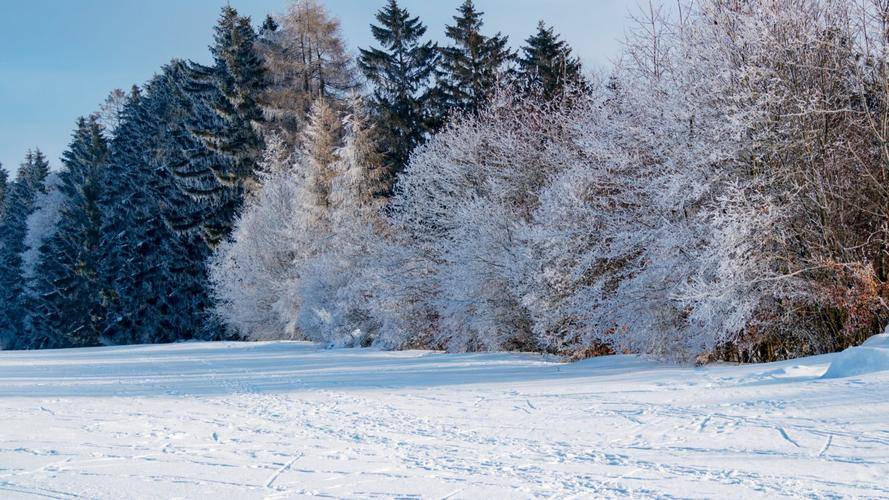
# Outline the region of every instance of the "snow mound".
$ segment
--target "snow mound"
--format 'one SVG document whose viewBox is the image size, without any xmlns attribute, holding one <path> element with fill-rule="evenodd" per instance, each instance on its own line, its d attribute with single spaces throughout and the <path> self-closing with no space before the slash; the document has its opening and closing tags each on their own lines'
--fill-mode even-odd
<svg viewBox="0 0 889 500">
<path fill-rule="evenodd" d="M 884 371 L 889 371 L 889 327 L 886 332 L 868 339 L 862 346 L 848 349 L 838 354 L 822 378 L 843 378 Z"/>
</svg>

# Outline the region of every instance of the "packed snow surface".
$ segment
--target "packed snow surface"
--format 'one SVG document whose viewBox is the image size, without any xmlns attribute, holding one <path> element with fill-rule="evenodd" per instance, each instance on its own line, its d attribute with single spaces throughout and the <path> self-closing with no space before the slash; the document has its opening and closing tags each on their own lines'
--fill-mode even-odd
<svg viewBox="0 0 889 500">
<path fill-rule="evenodd" d="M 426 352 L 382 352 L 374 350 L 327 350 L 308 343 L 198 343 L 0 354 L 0 497 L 205 498 L 381 497 L 488 498 L 547 496 L 612 497 L 701 497 L 848 496 L 889 497 L 889 372 L 879 371 L 838 378 L 821 378 L 840 354 L 767 365 L 691 368 L 662 365 L 632 357 L 609 357 L 568 365 L 537 356 L 497 354 L 454 355 Z"/>
</svg>

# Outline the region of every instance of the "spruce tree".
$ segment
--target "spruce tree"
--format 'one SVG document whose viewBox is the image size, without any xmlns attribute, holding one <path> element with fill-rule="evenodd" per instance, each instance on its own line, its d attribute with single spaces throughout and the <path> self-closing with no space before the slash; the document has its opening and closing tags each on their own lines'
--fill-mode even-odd
<svg viewBox="0 0 889 500">
<path fill-rule="evenodd" d="M 259 32 L 259 36 L 264 39 L 269 37 L 278 30 L 279 26 L 272 15 L 267 15 L 261 27 Z"/>
<path fill-rule="evenodd" d="M 44 156 L 39 150 L 27 152 L 26 160 L 21 164 L 15 181 L 5 189 L 3 216 L 0 220 L 0 319 L 0 348 L 18 348 L 23 342 L 23 329 L 25 313 L 25 284 L 22 265 L 22 254 L 25 250 L 25 237 L 27 229 L 27 219 L 34 210 L 34 198 L 44 190 L 44 183 L 49 172 L 49 165 Z"/>
<path fill-rule="evenodd" d="M 102 286 L 99 273 L 101 253 L 101 230 L 103 222 L 100 200 L 102 195 L 103 179 L 108 159 L 108 144 L 96 116 L 78 121 L 69 149 L 63 154 L 59 188 L 64 198 L 56 233 L 42 245 L 35 272 L 35 282 L 32 287 L 35 299 L 30 308 L 31 319 L 29 323 L 31 348 L 98 345 L 104 316 Z"/>
<path fill-rule="evenodd" d="M 190 128 L 206 147 L 218 155 L 217 161 L 207 163 L 213 179 L 201 179 L 198 197 L 210 198 L 203 193 L 212 193 L 214 213 L 205 215 L 202 225 L 208 241 L 214 245 L 229 234 L 235 217 L 242 203 L 244 194 L 254 185 L 257 165 L 265 147 L 257 126 L 263 122 L 263 114 L 258 101 L 267 84 L 265 71 L 257 47 L 257 37 L 250 23 L 250 18 L 240 16 L 231 6 L 225 6 L 214 32 L 214 42 L 210 49 L 215 63 L 211 68 L 192 63 L 189 67 L 191 75 L 189 90 L 193 98 L 206 104 L 211 113 L 199 113 L 191 116 Z"/>
<path fill-rule="evenodd" d="M 195 124 L 216 124 L 216 113 L 211 107 L 211 99 L 214 95 L 211 78 L 205 81 L 196 80 L 194 75 L 203 73 L 210 68 L 176 59 L 164 67 L 152 92 L 152 115 L 164 120 L 163 138 L 165 146 L 156 145 L 157 160 L 171 176 L 177 190 L 167 202 L 174 208 L 163 212 L 165 220 L 177 233 L 200 236 L 211 245 L 225 232 L 225 203 L 237 194 L 217 180 L 213 170 L 227 159 L 209 148 L 205 140 L 196 133 Z"/>
<path fill-rule="evenodd" d="M 540 92 L 545 98 L 550 99 L 561 95 L 567 86 L 585 86 L 585 80 L 582 74 L 582 67 L 579 59 L 573 56 L 571 47 L 556 34 L 553 27 L 547 27 L 544 22 L 540 20 L 536 34 L 527 39 L 526 44 L 522 49 L 522 54 L 519 60 L 519 80 L 521 84 L 527 91 Z"/>
<path fill-rule="evenodd" d="M 454 110 L 462 112 L 474 112 L 484 105 L 495 87 L 500 76 L 506 72 L 506 66 L 514 57 L 508 47 L 508 38 L 498 33 L 488 38 L 480 32 L 483 26 L 483 12 L 478 11 L 471 0 L 466 0 L 458 9 L 458 15 L 454 17 L 455 24 L 446 28 L 446 35 L 451 41 L 452 45 L 442 49 L 442 60 L 439 72 L 438 96 L 440 109 L 444 113 Z"/>
<path fill-rule="evenodd" d="M 186 88 L 185 67 L 178 61 L 166 67 L 161 75 L 147 87 L 148 95 L 144 101 L 148 116 L 164 125 L 151 149 L 153 153 L 147 162 L 155 176 L 153 191 L 155 202 L 165 226 L 172 233 L 158 254 L 163 276 L 167 281 L 157 287 L 168 292 L 158 304 L 162 314 L 158 315 L 155 342 L 194 338 L 209 340 L 225 338 L 225 333 L 208 313 L 212 305 L 210 295 L 206 262 L 213 249 L 205 237 L 192 231 L 182 231 L 181 227 L 197 224 L 213 212 L 213 208 L 182 188 L 183 172 L 199 172 L 210 168 L 216 155 L 196 141 L 186 126 L 185 115 L 206 112 L 203 104 L 190 99 Z"/>
<path fill-rule="evenodd" d="M 379 25 L 371 25 L 372 34 L 382 48 L 360 49 L 359 66 L 374 88 L 371 106 L 382 137 L 381 143 L 382 150 L 388 152 L 387 161 L 391 178 L 401 172 L 413 150 L 424 141 L 434 124 L 433 115 L 430 110 L 431 92 L 430 85 L 439 57 L 437 48 L 431 41 L 422 41 L 427 29 L 417 17 L 411 17 L 407 10 L 400 7 L 396 0 L 389 0 L 388 4 L 376 14 Z"/>
<path fill-rule="evenodd" d="M 177 74 L 169 66 L 147 85 L 144 93 L 135 88 L 122 116 L 121 124 L 112 143 L 103 207 L 104 213 L 102 275 L 104 281 L 106 316 L 102 334 L 106 343 L 154 343 L 204 337 L 206 321 L 207 295 L 205 288 L 204 262 L 209 252 L 207 246 L 197 235 L 176 231 L 166 217 L 177 210 L 185 214 L 200 212 L 187 195 L 178 189 L 168 161 L 183 158 L 179 139 L 188 137 L 177 114 L 181 111 L 177 97 Z"/>
</svg>

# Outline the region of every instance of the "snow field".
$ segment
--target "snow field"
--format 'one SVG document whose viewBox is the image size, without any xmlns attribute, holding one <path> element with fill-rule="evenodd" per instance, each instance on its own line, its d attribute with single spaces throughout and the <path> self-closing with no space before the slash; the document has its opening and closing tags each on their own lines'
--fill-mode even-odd
<svg viewBox="0 0 889 500">
<path fill-rule="evenodd" d="M 766 365 L 681 368 L 628 357 L 609 357 L 568 365 L 534 355 L 485 354 L 453 355 L 417 351 L 327 350 L 311 343 L 191 343 L 175 345 L 0 353 L 0 496 L 7 498 L 197 498 L 293 498 L 313 495 L 339 498 L 670 497 L 889 497 L 889 390 L 889 372 L 879 371 L 842 378 L 822 378 L 832 361 L 842 361 L 848 353 Z M 883 349 L 876 341 L 862 349 Z"/>
</svg>

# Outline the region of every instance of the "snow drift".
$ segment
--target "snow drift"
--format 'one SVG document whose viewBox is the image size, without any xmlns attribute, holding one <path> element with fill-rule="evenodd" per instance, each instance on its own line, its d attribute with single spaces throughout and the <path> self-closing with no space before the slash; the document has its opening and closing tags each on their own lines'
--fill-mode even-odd
<svg viewBox="0 0 889 500">
<path fill-rule="evenodd" d="M 844 378 L 885 371 L 889 371 L 889 327 L 883 334 L 874 336 L 866 341 L 862 346 L 850 348 L 837 355 L 836 359 L 832 363 L 822 378 Z"/>
</svg>

